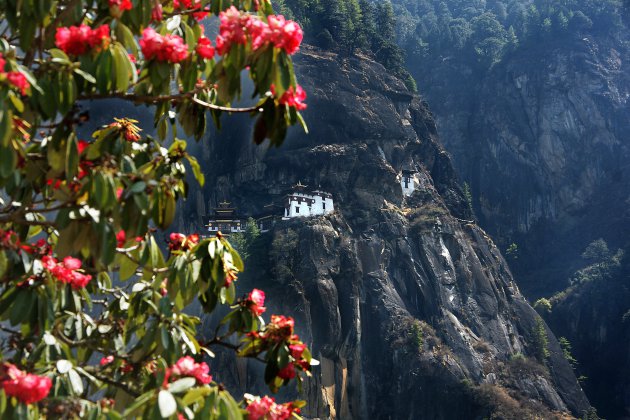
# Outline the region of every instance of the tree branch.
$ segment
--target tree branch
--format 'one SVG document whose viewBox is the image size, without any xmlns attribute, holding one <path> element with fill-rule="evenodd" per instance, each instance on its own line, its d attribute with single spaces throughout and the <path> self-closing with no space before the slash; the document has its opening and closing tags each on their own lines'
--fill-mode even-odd
<svg viewBox="0 0 630 420">
<path fill-rule="evenodd" d="M 261 112 L 262 112 L 262 108 L 258 106 L 249 107 L 245 108 L 238 108 L 226 107 L 208 103 L 201 100 L 197 98 L 196 94 L 192 97 L 192 101 L 200 105 L 210 109 L 228 112 L 237 113 Z"/>
</svg>

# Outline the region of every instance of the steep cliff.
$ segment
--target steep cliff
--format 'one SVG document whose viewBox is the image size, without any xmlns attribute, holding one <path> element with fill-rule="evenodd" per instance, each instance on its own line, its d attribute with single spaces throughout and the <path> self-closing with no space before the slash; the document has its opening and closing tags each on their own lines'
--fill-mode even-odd
<svg viewBox="0 0 630 420">
<path fill-rule="evenodd" d="M 625 26 L 611 32 L 572 33 L 518 50 L 508 55 L 488 73 L 478 74 L 462 62 L 446 61 L 418 82 L 435 114 L 441 141 L 452 155 L 459 174 L 470 184 L 475 211 L 481 225 L 490 232 L 504 250 L 514 242 L 519 249 L 510 263 L 520 288 L 532 301 L 541 296 L 549 296 L 569 286 L 568 280 L 583 264 L 579 254 L 593 239 L 604 238 L 612 248 L 627 247 L 627 235 L 630 230 L 630 142 L 630 124 L 627 111 L 630 86 L 628 43 L 630 32 Z M 628 388 L 628 375 L 600 376 L 602 366 L 591 352 L 594 348 L 616 348 L 622 329 L 617 314 L 611 314 L 606 308 L 630 309 L 626 296 L 600 284 L 575 285 L 562 302 L 565 309 L 555 312 L 553 326 L 556 334 L 569 336 L 582 359 L 582 368 L 592 373 L 586 381 L 588 391 L 597 392 L 597 406 L 614 417 L 625 411 L 619 391 Z M 606 363 L 612 370 L 626 364 L 626 353 L 620 352 L 606 358 Z M 580 333 L 576 331 L 575 312 L 569 308 L 583 307 L 579 317 Z M 618 278 L 614 284 L 626 284 L 626 278 Z M 592 301 L 608 303 L 590 308 Z M 600 336 L 598 331 L 612 331 Z"/>
<path fill-rule="evenodd" d="M 629 257 L 630 247 L 623 250 L 614 250 L 579 270 L 571 278 L 572 285 L 550 299 L 548 309 L 539 309 L 553 331 L 566 337 L 570 342 L 572 355 L 577 359 L 576 371 L 587 378 L 582 382 L 590 400 L 604 418 L 630 418 L 630 339 L 630 261 Z"/>
<path fill-rule="evenodd" d="M 258 249 L 250 259 L 240 287 L 259 287 L 270 293 L 269 311 L 292 314 L 299 326 L 298 333 L 310 344 L 321 364 L 303 390 L 310 403 L 304 414 L 311 418 L 483 418 L 493 413 L 504 418 L 567 417 L 568 413 L 579 416 L 590 406 L 552 333 L 547 329 L 549 357 L 544 366 L 534 360 L 536 314 L 520 293 L 501 254 L 489 238 L 474 222 L 447 153 L 438 145 L 435 123 L 425 104 L 408 92 L 400 81 L 388 75 L 380 65 L 365 58 L 343 58 L 306 47 L 297 58 L 297 70 L 309 95 L 306 116 L 312 134 L 291 133 L 284 147 L 267 151 L 250 145 L 250 124 L 230 122 L 230 131 L 203 142 L 199 155 L 206 169 L 207 184 L 203 191 L 194 191 L 178 222 L 181 228 L 199 228 L 208 209 L 223 199 L 231 200 L 243 215 L 256 215 L 298 181 L 318 187 L 334 195 L 336 211 L 329 215 L 281 222 L 259 238 Z M 242 362 L 236 370 L 222 369 L 221 356 L 213 365 L 217 379 L 236 389 L 264 389 Z M 399 172 L 413 167 L 419 186 L 410 198 L 402 195 Z M 256 363 L 249 363 L 249 370 L 257 370 Z"/>
<path fill-rule="evenodd" d="M 627 226 L 630 221 L 626 203 L 630 195 L 629 139 L 630 125 L 627 116 L 627 101 L 630 94 L 630 79 L 625 42 L 617 39 L 586 36 L 563 39 L 519 51 L 507 58 L 477 82 L 479 89 L 456 91 L 465 93 L 459 98 L 453 90 L 434 89 L 427 82 L 427 96 L 436 113 L 441 138 L 463 176 L 471 185 L 475 205 L 481 224 L 507 244 L 516 242 L 525 260 L 517 270 L 521 287 L 531 296 L 563 288 L 568 274 L 576 268 L 573 264 L 586 244 L 600 236 L 621 246 L 625 240 L 619 226 Z M 457 80 L 457 72 L 465 73 L 463 68 L 450 68 L 433 76 Z"/>
</svg>

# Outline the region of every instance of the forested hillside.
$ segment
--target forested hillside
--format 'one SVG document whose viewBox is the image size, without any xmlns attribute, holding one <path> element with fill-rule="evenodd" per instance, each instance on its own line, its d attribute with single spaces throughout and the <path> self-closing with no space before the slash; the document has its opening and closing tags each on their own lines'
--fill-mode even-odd
<svg viewBox="0 0 630 420">
<path fill-rule="evenodd" d="M 399 43 L 405 47 L 411 65 L 425 61 L 453 59 L 477 64 L 479 70 L 484 70 L 502 60 L 504 56 L 519 48 L 528 48 L 551 39 L 566 36 L 576 36 L 585 31 L 614 31 L 622 25 L 619 9 L 623 4 L 617 0 L 487 0 L 451 0 L 447 1 L 425 0 L 395 0 L 395 11 L 398 19 L 397 32 Z M 420 71 L 430 72 L 433 68 L 425 63 Z"/>
<path fill-rule="evenodd" d="M 409 90 L 416 91 L 415 81 L 405 67 L 405 55 L 403 49 L 396 44 L 398 20 L 391 2 L 373 2 L 365 0 L 279 0 L 280 10 L 286 15 L 300 22 L 305 29 L 306 42 L 338 53 L 342 56 L 349 56 L 360 51 L 375 59 L 382 64 L 396 76 L 404 81 Z"/>
</svg>

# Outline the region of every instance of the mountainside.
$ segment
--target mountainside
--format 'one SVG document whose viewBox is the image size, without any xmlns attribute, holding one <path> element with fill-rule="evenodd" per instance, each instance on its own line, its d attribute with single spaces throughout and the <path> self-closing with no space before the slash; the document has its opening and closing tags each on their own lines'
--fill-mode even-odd
<svg viewBox="0 0 630 420">
<path fill-rule="evenodd" d="M 447 148 L 453 155 L 458 168 L 471 185 L 474 205 L 482 225 L 500 238 L 503 244 L 517 243 L 522 258 L 515 267 L 521 285 L 531 297 L 563 288 L 570 273 L 575 269 L 574 262 L 589 242 L 601 236 L 618 247 L 626 241 L 625 234 L 619 228 L 630 224 L 627 202 L 630 197 L 629 143 L 630 123 L 627 117 L 627 100 L 630 94 L 630 75 L 627 71 L 627 54 L 615 44 L 599 42 L 593 36 L 553 43 L 543 50 L 527 51 L 515 54 L 499 65 L 483 79 L 477 93 L 463 98 L 455 93 L 433 92 L 429 100 L 437 103 L 438 125 Z M 465 109 L 457 105 L 462 99 L 470 101 Z M 451 75 L 456 80 L 454 72 L 462 69 L 450 69 Z"/>
<path fill-rule="evenodd" d="M 295 63 L 301 82 L 309 94 L 306 116 L 311 135 L 292 133 L 281 149 L 267 150 L 250 145 L 251 125 L 231 119 L 229 131 L 203 142 L 198 154 L 205 167 L 207 183 L 203 190 L 193 190 L 177 223 L 184 230 L 199 229 L 211 207 L 227 198 L 245 215 L 259 215 L 265 207 L 299 181 L 333 193 L 336 211 L 327 216 L 286 220 L 260 236 L 240 286 L 242 291 L 255 286 L 269 292 L 268 312 L 294 315 L 300 336 L 312 346 L 314 356 L 322 362 L 304 389 L 309 404 L 304 413 L 309 418 L 420 418 L 435 419 L 484 418 L 492 414 L 505 418 L 567 418 L 569 412 L 578 417 L 590 407 L 553 334 L 545 328 L 519 291 L 498 249 L 475 223 L 446 151 L 438 144 L 435 123 L 425 104 L 408 92 L 403 83 L 388 74 L 381 65 L 362 57 L 344 58 L 304 46 Z M 254 362 L 238 364 L 235 370 L 223 369 L 220 354 L 213 367 L 217 379 L 234 388 L 264 389 L 248 371 L 258 369 Z M 402 195 L 399 177 L 401 169 L 415 169 L 418 188 L 409 198 Z M 534 358 L 548 349 L 546 367 Z"/>
<path fill-rule="evenodd" d="M 601 414 L 610 418 L 630 417 L 630 406 L 627 358 L 626 324 L 622 324 L 621 316 L 630 309 L 627 293 L 628 281 L 620 272 L 601 282 L 570 284 L 568 279 L 585 264 L 580 255 L 589 243 L 602 237 L 612 249 L 627 249 L 630 228 L 630 124 L 627 105 L 630 94 L 629 49 L 630 32 L 623 18 L 628 6 L 618 9 L 619 22 L 608 26 L 602 21 L 595 21 L 592 29 L 569 27 L 567 32 L 525 44 L 505 54 L 500 61 L 486 71 L 479 71 L 477 62 L 448 56 L 410 69 L 435 115 L 441 141 L 452 156 L 459 175 L 470 185 L 473 205 L 480 224 L 495 238 L 503 252 L 514 243 L 509 261 L 519 287 L 532 302 L 543 295 L 549 297 L 570 287 L 548 318 L 555 333 L 569 338 L 581 363 L 579 370 L 587 376 L 585 387 Z"/>
<path fill-rule="evenodd" d="M 579 375 L 585 375 L 584 387 L 590 400 L 605 419 L 630 418 L 630 346 L 630 261 L 628 257 L 630 249 L 609 252 L 575 273 L 571 280 L 573 285 L 549 299 L 549 310 L 542 310 L 543 316 L 553 330 L 567 337 L 572 347 L 571 352 L 577 360 L 576 368 Z"/>
</svg>

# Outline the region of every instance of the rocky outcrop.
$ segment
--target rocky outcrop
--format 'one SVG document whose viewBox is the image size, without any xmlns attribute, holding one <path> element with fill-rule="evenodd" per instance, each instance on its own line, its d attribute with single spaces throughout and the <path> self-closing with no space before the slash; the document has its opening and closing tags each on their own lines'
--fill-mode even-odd
<svg viewBox="0 0 630 420">
<path fill-rule="evenodd" d="M 294 315 L 300 336 L 308 343 L 321 363 L 305 386 L 303 397 L 310 402 L 304 413 L 309 418 L 344 418 L 439 419 L 482 418 L 494 413 L 509 418 L 578 416 L 590 406 L 552 333 L 548 331 L 550 356 L 546 367 L 534 361 L 532 333 L 538 317 L 520 293 L 501 254 L 484 231 L 475 224 L 447 154 L 438 143 L 436 127 L 426 104 L 407 92 L 402 83 L 387 74 L 380 65 L 362 57 L 344 58 L 305 47 L 296 62 L 301 81 L 309 95 L 306 116 L 311 135 L 291 132 L 283 148 L 263 150 L 250 145 L 251 126 L 245 120 L 230 120 L 230 130 L 204 142 L 198 154 L 205 167 L 208 183 L 203 191 L 194 191 L 178 223 L 183 227 L 200 227 L 205 210 L 224 198 L 232 201 L 242 213 L 255 215 L 298 180 L 333 193 L 336 210 L 332 215 L 281 222 L 263 236 L 240 282 L 241 291 L 254 286 L 269 292 L 269 311 Z M 213 365 L 214 377 L 236 390 L 264 390 L 253 362 L 233 370 L 225 368 L 219 357 Z M 403 168 L 415 168 L 419 186 L 410 198 L 403 196 L 398 175 Z"/>
</svg>

